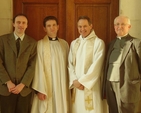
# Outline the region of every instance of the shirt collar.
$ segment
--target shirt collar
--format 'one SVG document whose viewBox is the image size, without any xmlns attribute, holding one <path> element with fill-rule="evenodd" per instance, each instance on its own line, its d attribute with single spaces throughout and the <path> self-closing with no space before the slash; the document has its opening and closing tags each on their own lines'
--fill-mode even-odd
<svg viewBox="0 0 141 113">
<path fill-rule="evenodd" d="M 24 34 L 21 36 L 20 37 L 14 32 L 15 39 L 16 41 L 19 37 L 21 40 L 22 41 L 23 41 L 25 34 Z"/>
</svg>

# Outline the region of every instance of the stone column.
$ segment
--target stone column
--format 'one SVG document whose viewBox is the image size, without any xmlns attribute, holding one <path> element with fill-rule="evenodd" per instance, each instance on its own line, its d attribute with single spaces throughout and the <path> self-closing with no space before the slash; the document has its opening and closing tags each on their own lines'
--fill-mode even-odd
<svg viewBox="0 0 141 113">
<path fill-rule="evenodd" d="M 0 31 L 0 35 L 6 34 L 11 32 L 13 27 L 12 26 L 13 11 L 13 0 L 0 0 L 0 27 L 1 27 Z"/>
<path fill-rule="evenodd" d="M 131 21 L 131 25 L 132 25 L 130 30 L 130 34 L 135 37 L 140 38 L 141 38 L 141 30 L 140 32 L 141 28 L 141 9 L 140 11 L 141 4 L 141 0 L 120 0 L 120 9 L 119 7 L 120 11 L 119 11 L 121 15 L 125 15 L 129 17 Z"/>
</svg>

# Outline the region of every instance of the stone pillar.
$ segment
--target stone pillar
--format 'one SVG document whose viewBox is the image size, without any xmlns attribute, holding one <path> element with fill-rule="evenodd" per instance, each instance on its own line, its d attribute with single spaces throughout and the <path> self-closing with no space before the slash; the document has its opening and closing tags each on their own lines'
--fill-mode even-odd
<svg viewBox="0 0 141 113">
<path fill-rule="evenodd" d="M 0 35 L 6 34 L 11 32 L 13 28 L 12 25 L 13 11 L 13 0 L 0 0 L 0 27 L 1 27 L 0 31 Z"/>
<path fill-rule="evenodd" d="M 129 17 L 131 21 L 131 25 L 132 25 L 130 30 L 130 34 L 135 37 L 140 38 L 141 38 L 141 30 L 140 32 L 141 28 L 141 12 L 140 8 L 141 4 L 141 0 L 120 0 L 120 9 L 119 7 L 120 11 L 119 11 L 121 15 L 125 15 Z"/>
</svg>

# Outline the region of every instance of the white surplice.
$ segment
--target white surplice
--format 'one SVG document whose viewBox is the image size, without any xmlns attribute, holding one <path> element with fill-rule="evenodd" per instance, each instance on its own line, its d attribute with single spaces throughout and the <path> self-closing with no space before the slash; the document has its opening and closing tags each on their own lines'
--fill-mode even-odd
<svg viewBox="0 0 141 113">
<path fill-rule="evenodd" d="M 102 101 L 101 96 L 101 78 L 103 71 L 104 60 L 105 54 L 105 46 L 104 42 L 95 35 L 94 31 L 92 31 L 86 38 L 82 38 L 82 36 L 81 36 L 72 42 L 70 47 L 69 58 L 68 57 L 69 63 L 69 68 L 68 66 L 69 72 L 69 76 L 70 80 L 69 85 L 70 89 L 73 89 L 73 81 L 77 79 L 87 90 L 84 94 L 84 90 L 80 90 L 76 88 L 75 97 L 75 99 L 73 103 L 72 104 L 72 113 L 107 113 L 107 105 Z M 88 103 L 85 100 L 86 93 L 89 93 L 89 91 L 92 95 L 92 101 L 91 106 L 92 104 L 91 110 L 86 109 L 86 106 L 84 106 Z"/>
<path fill-rule="evenodd" d="M 37 50 L 37 59 L 35 72 L 35 76 L 34 78 L 32 87 L 35 91 L 40 92 L 46 95 L 47 98 L 43 101 L 39 100 L 36 94 L 34 95 L 33 102 L 32 106 L 31 113 L 70 113 L 69 110 L 69 96 L 68 81 L 67 62 L 69 48 L 68 43 L 64 40 L 59 38 L 58 40 L 54 41 L 50 41 L 46 35 L 43 40 L 38 41 Z"/>
</svg>

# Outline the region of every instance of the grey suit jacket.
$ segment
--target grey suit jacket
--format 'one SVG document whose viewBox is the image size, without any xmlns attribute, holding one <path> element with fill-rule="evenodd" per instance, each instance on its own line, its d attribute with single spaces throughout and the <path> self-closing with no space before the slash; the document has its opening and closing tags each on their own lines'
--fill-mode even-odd
<svg viewBox="0 0 141 113">
<path fill-rule="evenodd" d="M 141 70 L 141 40 L 130 36 L 131 35 L 127 35 L 125 44 L 123 48 L 123 52 L 120 65 L 120 84 L 121 100 L 125 103 L 131 103 L 138 102 L 140 99 L 140 90 Z M 113 49 L 114 44 L 116 40 L 115 38 L 110 44 L 109 49 L 107 54 L 107 58 L 105 68 L 104 80 L 103 87 L 103 91 L 102 96 L 104 99 L 105 93 L 105 89 L 107 77 L 107 73 L 109 60 L 110 55 Z"/>
<path fill-rule="evenodd" d="M 25 84 L 25 86 L 23 90 L 22 90 L 20 94 L 23 96 L 24 96 L 28 95 L 31 91 L 30 85 L 31 85 L 34 74 L 35 65 L 36 53 L 36 48 L 37 42 L 32 38 L 26 35 L 25 36 L 21 44 L 20 51 L 18 57 L 17 56 L 16 44 L 14 35 L 12 32 L 11 34 L 7 34 L 2 36 L 0 36 L 0 95 L 4 95 L 7 96 L 11 94 L 8 91 L 7 85 L 5 83 L 10 80 L 14 83 L 17 84 L 21 83 Z"/>
</svg>

